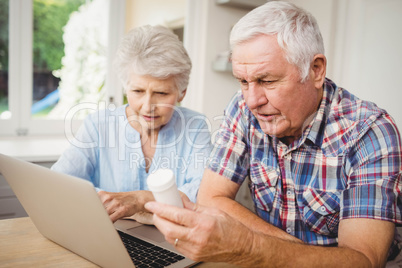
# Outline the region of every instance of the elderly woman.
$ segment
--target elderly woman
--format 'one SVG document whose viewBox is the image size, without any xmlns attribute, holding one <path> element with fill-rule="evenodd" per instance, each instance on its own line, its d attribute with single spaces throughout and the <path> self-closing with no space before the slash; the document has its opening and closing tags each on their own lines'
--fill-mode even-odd
<svg viewBox="0 0 402 268">
<path fill-rule="evenodd" d="M 81 146 L 72 146 L 66 150 L 51 169 L 85 179 L 93 183 L 112 221 L 134 215 L 144 215 L 144 204 L 154 199 L 147 187 L 146 177 L 159 168 L 172 168 L 180 192 L 191 200 L 195 200 L 205 163 L 210 151 L 210 135 L 204 116 L 188 109 L 176 106 L 185 96 L 191 68 L 191 61 L 183 45 L 171 31 L 161 26 L 143 26 L 130 31 L 122 41 L 117 53 L 114 66 L 120 77 L 127 96 L 128 104 L 114 109 L 102 110 L 88 116 L 75 137 Z"/>
</svg>

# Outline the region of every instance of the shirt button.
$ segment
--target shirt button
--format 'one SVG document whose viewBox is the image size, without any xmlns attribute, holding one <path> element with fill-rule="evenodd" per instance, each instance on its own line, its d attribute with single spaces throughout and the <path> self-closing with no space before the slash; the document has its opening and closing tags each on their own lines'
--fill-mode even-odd
<svg viewBox="0 0 402 268">
<path fill-rule="evenodd" d="M 325 212 L 326 210 L 325 206 L 321 206 L 320 208 L 322 212 Z"/>
<path fill-rule="evenodd" d="M 287 228 L 286 231 L 286 232 L 290 234 L 292 231 L 292 229 L 291 228 Z"/>
<path fill-rule="evenodd" d="M 287 192 L 287 196 L 292 196 L 292 192 L 290 190 L 288 191 Z"/>
</svg>

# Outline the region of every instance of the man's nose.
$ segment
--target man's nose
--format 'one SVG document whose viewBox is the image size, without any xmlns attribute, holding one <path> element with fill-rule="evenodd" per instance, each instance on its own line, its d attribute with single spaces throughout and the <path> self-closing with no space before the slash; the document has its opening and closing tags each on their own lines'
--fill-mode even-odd
<svg viewBox="0 0 402 268">
<path fill-rule="evenodd" d="M 251 110 L 259 107 L 268 103 L 268 100 L 265 95 L 264 89 L 256 82 L 250 82 L 248 88 L 248 100 L 247 104 Z"/>
</svg>

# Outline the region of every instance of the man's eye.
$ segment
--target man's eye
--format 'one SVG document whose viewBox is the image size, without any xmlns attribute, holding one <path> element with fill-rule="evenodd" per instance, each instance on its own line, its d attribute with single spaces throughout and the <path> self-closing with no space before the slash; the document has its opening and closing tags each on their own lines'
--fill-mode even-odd
<svg viewBox="0 0 402 268">
<path fill-rule="evenodd" d="M 246 80 L 239 80 L 242 85 L 247 85 L 248 83 L 248 81 Z"/>
<path fill-rule="evenodd" d="M 273 82 L 272 81 L 266 80 L 260 80 L 260 83 L 264 84 L 268 84 Z"/>
</svg>

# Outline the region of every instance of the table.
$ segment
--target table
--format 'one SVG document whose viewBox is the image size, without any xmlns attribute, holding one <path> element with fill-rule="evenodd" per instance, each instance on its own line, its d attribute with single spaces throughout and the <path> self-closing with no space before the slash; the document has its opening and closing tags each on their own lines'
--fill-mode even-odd
<svg viewBox="0 0 402 268">
<path fill-rule="evenodd" d="M 0 220 L 0 267 L 4 268 L 8 267 L 71 267 L 84 268 L 89 267 L 93 268 L 98 266 L 49 240 L 42 236 L 36 228 L 29 217 Z M 232 265 L 223 263 L 202 263 L 195 266 L 198 268 L 230 268 L 237 267 Z"/>
</svg>

